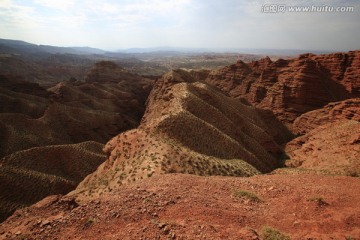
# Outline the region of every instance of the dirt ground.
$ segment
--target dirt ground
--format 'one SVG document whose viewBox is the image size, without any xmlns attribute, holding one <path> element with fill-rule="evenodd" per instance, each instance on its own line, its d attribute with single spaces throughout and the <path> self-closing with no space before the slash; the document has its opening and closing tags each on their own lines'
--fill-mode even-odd
<svg viewBox="0 0 360 240">
<path fill-rule="evenodd" d="M 160 175 L 119 188 L 110 193 L 94 199 L 76 199 L 66 196 L 51 196 L 28 208 L 19 210 L 5 222 L 0 225 L 0 239 L 130 239 L 264 239 L 263 234 L 265 228 L 277 229 L 281 233 L 293 239 L 360 239 L 360 179 L 355 177 L 339 176 L 328 176 L 312 174 L 298 173 L 296 174 L 278 174 L 260 175 L 248 178 L 210 176 L 206 177 L 183 174 L 172 174 Z"/>
</svg>

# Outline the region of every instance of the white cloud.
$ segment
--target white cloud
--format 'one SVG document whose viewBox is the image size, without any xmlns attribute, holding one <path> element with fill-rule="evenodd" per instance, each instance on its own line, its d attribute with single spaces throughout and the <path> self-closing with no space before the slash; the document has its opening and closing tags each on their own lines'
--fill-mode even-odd
<svg viewBox="0 0 360 240">
<path fill-rule="evenodd" d="M 74 0 L 34 0 L 34 3 L 40 5 L 44 7 L 51 8 L 58 10 L 64 10 L 62 11 L 68 10 L 74 6 L 75 6 L 76 1 Z"/>
<path fill-rule="evenodd" d="M 293 48 L 297 47 L 310 48 L 340 48 L 342 43 L 350 48 L 360 48 L 359 44 L 352 39 L 360 39 L 360 30 L 356 20 L 359 16 L 359 3 L 353 0 L 347 1 L 346 5 L 356 5 L 356 13 L 350 14 L 311 14 L 301 13 L 265 14 L 260 11 L 263 4 L 282 3 L 295 5 L 312 5 L 314 1 L 306 0 L 257 0 L 118 0 L 34 0 L 30 1 L 14 0 L 0 0 L 0 37 L 8 37 L 49 44 L 60 45 L 88 45 L 97 47 L 110 48 L 142 47 L 166 45 L 201 47 L 210 47 Z M 342 0 L 319 0 L 317 4 L 323 3 L 330 4 L 341 4 Z"/>
<path fill-rule="evenodd" d="M 0 26 L 3 25 L 17 25 L 26 27 L 27 26 L 31 26 L 35 23 L 34 16 L 34 12 L 35 12 L 33 8 L 28 6 L 19 5 L 10 0 L 0 0 Z"/>
</svg>

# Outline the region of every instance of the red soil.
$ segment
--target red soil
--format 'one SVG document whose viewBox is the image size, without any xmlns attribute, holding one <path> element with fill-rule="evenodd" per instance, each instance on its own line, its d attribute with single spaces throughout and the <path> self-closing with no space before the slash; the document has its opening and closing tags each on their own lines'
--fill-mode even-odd
<svg viewBox="0 0 360 240">
<path fill-rule="evenodd" d="M 29 208 L 19 210 L 10 218 L 0 226 L 0 239 L 261 239 L 261 229 L 265 226 L 275 228 L 294 239 L 359 239 L 360 233 L 360 191 L 360 182 L 358 178 L 303 174 L 285 175 L 261 175 L 248 178 L 222 177 L 203 177 L 181 174 L 165 174 L 127 185 L 93 200 L 84 200 L 67 197 L 51 196 Z M 233 192 L 238 190 L 247 190 L 257 195 L 262 201 L 257 202 L 244 198 L 236 198 Z"/>
</svg>

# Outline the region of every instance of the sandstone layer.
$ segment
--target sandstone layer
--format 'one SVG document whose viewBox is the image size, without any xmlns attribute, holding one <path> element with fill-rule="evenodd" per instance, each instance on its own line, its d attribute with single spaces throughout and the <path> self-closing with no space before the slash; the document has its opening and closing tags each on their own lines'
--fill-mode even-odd
<svg viewBox="0 0 360 240">
<path fill-rule="evenodd" d="M 217 87 L 231 96 L 237 98 L 241 98 L 252 104 L 261 108 L 272 110 L 279 120 L 291 127 L 294 120 L 302 114 L 322 107 L 331 102 L 341 101 L 346 99 L 360 96 L 360 81 L 359 77 L 360 55 L 360 51 L 352 51 L 345 53 L 338 53 L 323 55 L 304 54 L 294 59 L 287 60 L 279 59 L 274 62 L 267 58 L 249 63 L 239 61 L 235 64 L 223 68 L 210 73 L 206 80 L 210 84 Z"/>
</svg>

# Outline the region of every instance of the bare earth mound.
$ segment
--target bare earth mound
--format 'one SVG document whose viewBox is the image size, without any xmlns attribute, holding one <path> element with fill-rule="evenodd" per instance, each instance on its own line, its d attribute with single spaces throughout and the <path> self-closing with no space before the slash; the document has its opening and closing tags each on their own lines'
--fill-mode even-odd
<svg viewBox="0 0 360 240">
<path fill-rule="evenodd" d="M 198 82 L 187 72 L 180 70 L 176 70 L 165 75 L 157 81 L 148 99 L 146 112 L 138 129 L 128 131 L 117 136 L 107 143 L 104 150 L 109 156 L 108 160 L 101 165 L 95 172 L 87 177 L 78 187 L 76 191 L 90 197 L 98 196 L 104 191 L 110 192 L 124 184 L 151 177 L 155 174 L 180 172 L 201 175 L 249 176 L 263 172 L 268 172 L 283 165 L 280 159 L 282 152 L 280 145 L 288 139 L 290 134 L 273 116 L 268 115 L 269 122 L 273 123 L 270 127 L 263 117 L 262 111 L 243 104 L 236 100 L 227 97 L 217 90 L 204 83 Z"/>
</svg>

